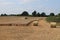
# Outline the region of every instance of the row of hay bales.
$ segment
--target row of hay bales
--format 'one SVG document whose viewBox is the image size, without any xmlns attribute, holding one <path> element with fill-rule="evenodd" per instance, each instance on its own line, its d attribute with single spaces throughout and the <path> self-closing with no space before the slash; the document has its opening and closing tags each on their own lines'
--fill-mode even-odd
<svg viewBox="0 0 60 40">
<path fill-rule="evenodd" d="M 50 27 L 52 28 L 56 28 L 57 25 L 56 22 L 50 22 Z M 36 19 L 33 23 L 33 26 L 38 26 L 38 21 Z"/>
<path fill-rule="evenodd" d="M 36 20 L 32 21 L 26 24 L 0 24 L 0 26 L 29 26 L 32 22 L 33 24 L 33 26 L 38 26 L 38 22 L 39 21 Z M 56 22 L 50 22 L 51 29 L 52 28 L 56 28 Z"/>
<path fill-rule="evenodd" d="M 0 24 L 0 26 L 27 26 L 27 24 Z"/>
<path fill-rule="evenodd" d="M 50 27 L 52 28 L 56 28 L 57 26 L 56 22 L 50 22 Z M 38 26 L 38 20 L 34 20 L 36 21 L 33 21 L 33 26 Z"/>
<path fill-rule="evenodd" d="M 34 21 L 31 21 L 25 24 L 23 23 L 24 24 L 19 23 L 21 24 L 13 23 L 4 23 L 0 24 L 0 26 L 29 26 L 32 22 L 33 24 L 33 26 L 38 26 L 38 21 L 36 20 L 32 20 Z"/>
</svg>

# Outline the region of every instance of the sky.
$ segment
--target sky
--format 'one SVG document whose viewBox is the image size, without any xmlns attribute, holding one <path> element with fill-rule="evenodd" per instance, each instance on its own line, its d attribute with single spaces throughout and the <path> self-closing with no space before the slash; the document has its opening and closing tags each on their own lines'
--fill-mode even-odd
<svg viewBox="0 0 60 40">
<path fill-rule="evenodd" d="M 23 12 L 24 11 L 28 11 L 29 15 L 30 14 L 34 11 L 41 12 L 39 13 L 45 12 L 46 14 L 50 14 L 52 12 L 56 14 L 60 13 L 60 0 L 0 0 L 0 14 L 4 13 L 3 14 L 5 13 L 10 14 L 19 14 Z"/>
</svg>

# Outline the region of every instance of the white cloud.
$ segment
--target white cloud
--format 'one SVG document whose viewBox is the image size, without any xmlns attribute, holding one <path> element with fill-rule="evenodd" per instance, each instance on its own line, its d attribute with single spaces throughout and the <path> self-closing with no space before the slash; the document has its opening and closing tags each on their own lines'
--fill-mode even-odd
<svg viewBox="0 0 60 40">
<path fill-rule="evenodd" d="M 6 6 L 13 5 L 15 3 L 9 2 L 0 2 L 0 6 Z"/>
<path fill-rule="evenodd" d="M 15 5 L 15 3 L 7 0 L 0 0 L 0 7 L 11 6 Z"/>
<path fill-rule="evenodd" d="M 20 3 L 21 4 L 29 3 L 34 1 L 36 0 L 18 0 Z"/>
</svg>

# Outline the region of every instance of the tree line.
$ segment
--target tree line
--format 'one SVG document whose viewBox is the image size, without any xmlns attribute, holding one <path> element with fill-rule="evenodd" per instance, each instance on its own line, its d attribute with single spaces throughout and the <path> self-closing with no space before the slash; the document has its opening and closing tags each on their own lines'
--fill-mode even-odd
<svg viewBox="0 0 60 40">
<path fill-rule="evenodd" d="M 58 15 L 53 14 L 55 13 L 51 13 L 48 15 L 47 16 L 45 12 L 39 13 L 38 11 L 38 13 L 35 11 L 33 11 L 31 15 L 26 11 L 25 11 L 20 14 L 12 14 L 8 15 L 5 13 L 6 14 L 1 14 L 0 16 L 28 16 L 39 17 L 43 17 L 54 16 L 60 16 L 60 13 L 58 13 Z"/>
</svg>

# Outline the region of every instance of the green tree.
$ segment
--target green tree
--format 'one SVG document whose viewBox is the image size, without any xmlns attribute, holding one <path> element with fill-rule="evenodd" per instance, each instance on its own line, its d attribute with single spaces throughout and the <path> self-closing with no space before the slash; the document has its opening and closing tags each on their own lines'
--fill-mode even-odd
<svg viewBox="0 0 60 40">
<path fill-rule="evenodd" d="M 23 16 L 29 16 L 29 13 L 26 11 L 25 11 L 20 15 Z"/>
<path fill-rule="evenodd" d="M 50 16 L 55 16 L 55 14 L 54 13 L 50 13 Z"/>
<path fill-rule="evenodd" d="M 38 11 L 37 16 L 40 17 L 40 13 Z"/>
<path fill-rule="evenodd" d="M 59 16 L 60 18 L 60 14 L 59 12 L 57 16 Z"/>
<path fill-rule="evenodd" d="M 42 17 L 46 17 L 46 16 L 45 12 L 42 12 L 41 15 Z"/>
<path fill-rule="evenodd" d="M 1 16 L 7 16 L 7 14 L 1 14 Z"/>
<path fill-rule="evenodd" d="M 33 13 L 32 11 L 32 16 L 36 16 L 37 12 L 35 10 Z"/>
</svg>

